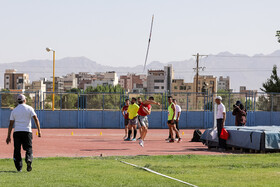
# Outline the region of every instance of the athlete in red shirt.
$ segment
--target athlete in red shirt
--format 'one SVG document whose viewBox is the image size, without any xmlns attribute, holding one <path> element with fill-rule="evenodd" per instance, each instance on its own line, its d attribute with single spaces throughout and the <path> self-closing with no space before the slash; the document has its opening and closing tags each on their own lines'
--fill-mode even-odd
<svg viewBox="0 0 280 187">
<path fill-rule="evenodd" d="M 146 136 L 148 127 L 148 117 L 146 116 L 150 115 L 151 111 L 151 104 L 160 105 L 160 103 L 154 101 L 154 97 L 149 97 L 149 100 L 147 100 L 143 101 L 138 111 L 138 120 L 141 127 L 141 133 L 139 141 L 139 145 L 143 147 L 144 147 L 144 140 Z"/>
<path fill-rule="evenodd" d="M 125 136 L 122 138 L 125 139 L 127 138 L 128 126 L 128 120 L 129 122 L 128 114 L 127 109 L 128 111 L 128 107 L 130 103 L 129 99 L 126 99 L 125 102 L 125 104 L 122 109 L 122 114 L 124 118 L 125 132 Z"/>
</svg>

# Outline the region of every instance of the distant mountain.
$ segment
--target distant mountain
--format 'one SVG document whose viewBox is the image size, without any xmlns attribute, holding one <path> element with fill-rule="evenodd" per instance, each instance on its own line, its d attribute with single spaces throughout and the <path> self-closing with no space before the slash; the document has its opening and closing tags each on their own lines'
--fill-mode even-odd
<svg viewBox="0 0 280 187">
<path fill-rule="evenodd" d="M 229 52 L 222 52 L 215 55 L 211 55 L 200 59 L 200 67 L 206 67 L 204 71 L 200 71 L 201 75 L 230 76 L 231 80 L 231 86 L 235 91 L 239 91 L 239 86 L 247 86 L 247 89 L 254 89 L 259 90 L 262 86 L 262 84 L 270 75 L 274 64 L 279 65 L 280 59 L 280 49 L 268 55 L 258 54 L 253 56 L 249 56 L 242 54 L 233 54 Z M 56 60 L 55 71 L 56 76 L 61 76 L 70 73 L 87 72 L 92 73 L 110 71 L 116 71 L 120 75 L 131 73 L 135 73 L 142 74 L 147 72 L 147 69 L 163 69 L 164 66 L 168 64 L 172 64 L 174 69 L 175 77 L 185 79 L 186 82 L 192 82 L 195 74 L 194 69 L 196 65 L 195 59 L 192 59 L 180 61 L 172 61 L 166 64 L 156 61 L 149 63 L 144 73 L 142 65 L 131 67 L 119 67 L 105 66 L 97 63 L 85 57 L 68 57 L 58 60 Z M 52 75 L 52 60 L 28 60 L 30 61 L 0 64 L 0 87 L 3 88 L 4 82 L 3 83 L 5 69 L 16 69 L 20 72 L 28 73 L 31 81 L 38 80 L 42 77 L 50 78 Z"/>
</svg>

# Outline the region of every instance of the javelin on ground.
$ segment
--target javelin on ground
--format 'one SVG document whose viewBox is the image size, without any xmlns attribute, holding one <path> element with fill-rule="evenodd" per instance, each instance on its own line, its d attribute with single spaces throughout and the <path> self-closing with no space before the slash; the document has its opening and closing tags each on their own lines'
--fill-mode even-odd
<svg viewBox="0 0 280 187">
<path fill-rule="evenodd" d="M 151 40 L 152 32 L 153 24 L 154 16 L 153 14 L 151 24 L 149 37 L 147 50 L 146 53 L 145 61 L 144 66 L 143 73 L 145 70 L 147 61 L 149 50 Z"/>
</svg>

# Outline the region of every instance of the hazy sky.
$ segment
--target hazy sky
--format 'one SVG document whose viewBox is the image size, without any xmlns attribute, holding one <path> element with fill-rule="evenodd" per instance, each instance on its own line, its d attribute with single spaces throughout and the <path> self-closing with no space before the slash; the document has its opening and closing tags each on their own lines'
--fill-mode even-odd
<svg viewBox="0 0 280 187">
<path fill-rule="evenodd" d="M 0 0 L 0 63 L 18 62 L 33 59 L 52 59 L 52 55 L 44 50 L 47 46 L 56 49 L 57 58 L 84 56 L 101 64 L 115 66 L 122 65 L 131 66 L 143 64 L 146 50 L 152 14 L 155 15 L 153 34 L 148 62 L 155 61 L 167 62 L 192 58 L 193 53 L 213 54 L 226 51 L 251 55 L 259 53 L 269 54 L 280 48 L 275 36 L 276 30 L 280 30 L 280 0 L 237 0 L 233 1 L 225 0 L 101 0 L 24 0 Z"/>
</svg>

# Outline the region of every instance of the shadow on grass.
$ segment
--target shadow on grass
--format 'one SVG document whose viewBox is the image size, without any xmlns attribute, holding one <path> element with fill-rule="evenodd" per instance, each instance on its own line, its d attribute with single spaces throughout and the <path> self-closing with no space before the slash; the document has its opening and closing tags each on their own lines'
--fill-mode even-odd
<svg viewBox="0 0 280 187">
<path fill-rule="evenodd" d="M 0 173 L 19 173 L 16 171 L 0 171 Z"/>
</svg>

